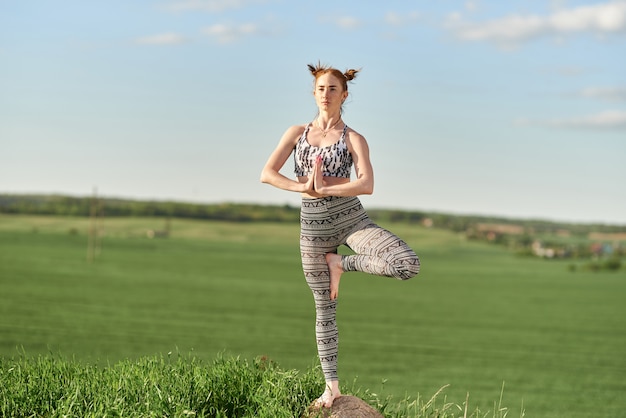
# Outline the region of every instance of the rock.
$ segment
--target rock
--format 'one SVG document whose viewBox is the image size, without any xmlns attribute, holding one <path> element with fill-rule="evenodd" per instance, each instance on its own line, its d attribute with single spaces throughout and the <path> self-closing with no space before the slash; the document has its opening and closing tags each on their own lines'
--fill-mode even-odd
<svg viewBox="0 0 626 418">
<path fill-rule="evenodd" d="M 315 406 L 315 403 L 311 404 L 302 418 L 384 418 L 381 413 L 359 398 L 354 396 L 344 395 L 336 399 L 335 399 L 331 408 L 322 408 Z"/>
</svg>

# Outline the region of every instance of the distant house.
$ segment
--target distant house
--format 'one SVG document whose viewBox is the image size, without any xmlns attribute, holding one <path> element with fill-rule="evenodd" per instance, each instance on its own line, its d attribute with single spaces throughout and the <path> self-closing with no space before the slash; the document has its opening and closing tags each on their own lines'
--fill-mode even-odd
<svg viewBox="0 0 626 418">
<path fill-rule="evenodd" d="M 478 232 L 487 233 L 491 232 L 498 234 L 520 235 L 525 233 L 524 226 L 509 224 L 502 224 L 484 223 L 480 223 L 475 225 Z"/>
</svg>

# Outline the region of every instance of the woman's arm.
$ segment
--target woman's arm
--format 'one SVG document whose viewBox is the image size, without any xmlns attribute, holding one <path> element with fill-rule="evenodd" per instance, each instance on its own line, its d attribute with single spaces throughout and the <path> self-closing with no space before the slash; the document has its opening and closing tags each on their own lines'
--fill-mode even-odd
<svg viewBox="0 0 626 418">
<path fill-rule="evenodd" d="M 312 190 L 313 186 L 313 175 L 305 184 L 288 178 L 279 172 L 291 154 L 298 140 L 304 131 L 305 126 L 292 126 L 284 133 L 279 143 L 268 159 L 261 173 L 260 181 L 284 190 L 296 192 L 306 192 Z"/>
<path fill-rule="evenodd" d="M 347 144 L 353 158 L 356 175 L 356 179 L 347 183 L 335 184 L 328 184 L 322 174 L 321 166 L 316 166 L 314 178 L 314 185 L 315 191 L 321 195 L 332 196 L 347 196 L 368 195 L 373 193 L 374 183 L 373 167 L 372 167 L 369 154 L 369 148 L 367 142 L 363 136 L 351 130 L 347 136 Z"/>
</svg>

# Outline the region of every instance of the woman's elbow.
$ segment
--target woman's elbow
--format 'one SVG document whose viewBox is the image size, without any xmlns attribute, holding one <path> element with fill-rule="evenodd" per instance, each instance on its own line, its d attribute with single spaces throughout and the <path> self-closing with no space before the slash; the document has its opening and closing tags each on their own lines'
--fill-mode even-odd
<svg viewBox="0 0 626 418">
<path fill-rule="evenodd" d="M 374 190 L 374 186 L 373 182 L 369 181 L 371 182 L 366 182 L 363 186 L 362 194 L 366 195 L 370 195 L 373 194 Z"/>
<path fill-rule="evenodd" d="M 264 168 L 261 173 L 260 178 L 260 182 L 263 183 L 269 183 L 270 179 L 270 174 L 267 169 Z"/>
<path fill-rule="evenodd" d="M 359 194 L 364 195 L 369 195 L 373 194 L 373 187 L 371 186 L 366 186 L 362 187 Z"/>
<path fill-rule="evenodd" d="M 373 179 L 369 176 L 365 175 L 359 175 L 356 180 L 358 184 L 358 195 L 369 195 L 373 194 L 374 188 L 374 183 Z"/>
</svg>

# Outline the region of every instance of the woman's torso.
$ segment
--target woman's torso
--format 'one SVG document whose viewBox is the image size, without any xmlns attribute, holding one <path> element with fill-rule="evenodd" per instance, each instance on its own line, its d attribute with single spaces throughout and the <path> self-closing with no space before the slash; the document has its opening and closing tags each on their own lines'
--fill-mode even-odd
<svg viewBox="0 0 626 418">
<path fill-rule="evenodd" d="M 345 123 L 343 129 L 330 132 L 331 135 L 322 136 L 315 133 L 311 135 L 311 124 L 307 124 L 304 128 L 302 133 L 299 137 L 294 148 L 294 171 L 300 183 L 306 183 L 313 168 L 316 157 L 320 154 L 323 158 L 322 173 L 326 184 L 330 185 L 334 185 L 346 183 L 350 182 L 350 176 L 353 163 L 352 155 L 349 148 L 347 135 L 349 128 Z M 302 197 L 324 197 L 316 192 L 309 192 L 307 193 L 302 193 Z"/>
</svg>

